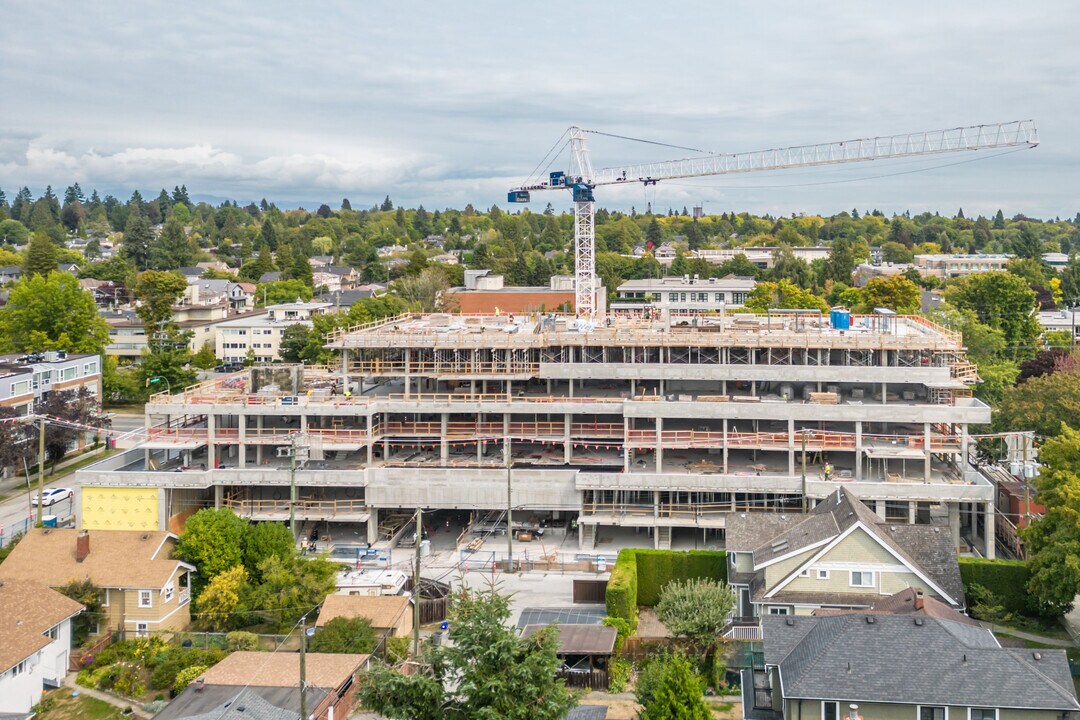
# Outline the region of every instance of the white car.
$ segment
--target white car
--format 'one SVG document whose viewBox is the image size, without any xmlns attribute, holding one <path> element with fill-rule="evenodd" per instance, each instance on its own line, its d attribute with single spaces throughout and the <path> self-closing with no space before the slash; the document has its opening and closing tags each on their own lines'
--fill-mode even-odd
<svg viewBox="0 0 1080 720">
<path fill-rule="evenodd" d="M 47 507 L 64 500 L 73 500 L 74 496 L 73 489 L 58 487 L 43 490 L 41 501 L 42 507 Z M 31 500 L 32 506 L 36 507 L 38 504 L 38 497 L 35 492 Z"/>
</svg>

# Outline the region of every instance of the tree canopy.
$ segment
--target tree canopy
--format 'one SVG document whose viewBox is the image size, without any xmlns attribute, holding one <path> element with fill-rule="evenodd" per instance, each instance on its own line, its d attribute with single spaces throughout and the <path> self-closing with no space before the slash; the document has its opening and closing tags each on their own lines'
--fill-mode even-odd
<svg viewBox="0 0 1080 720">
<path fill-rule="evenodd" d="M 99 315 L 92 295 L 80 288 L 73 275 L 53 271 L 46 276 L 35 275 L 19 280 L 12 285 L 7 304 L 0 309 L 0 347 L 7 352 L 33 352 L 51 350 L 60 350 L 73 353 L 102 353 L 109 341 L 108 326 Z"/>
</svg>

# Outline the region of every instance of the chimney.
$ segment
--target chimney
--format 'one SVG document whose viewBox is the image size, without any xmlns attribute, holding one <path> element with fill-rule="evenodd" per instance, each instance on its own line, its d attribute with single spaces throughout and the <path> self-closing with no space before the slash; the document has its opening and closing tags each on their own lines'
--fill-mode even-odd
<svg viewBox="0 0 1080 720">
<path fill-rule="evenodd" d="M 88 530 L 80 530 L 77 536 L 76 543 L 76 561 L 82 563 L 90 552 L 90 540 Z"/>
<path fill-rule="evenodd" d="M 862 716 L 858 714 L 858 705 L 853 703 L 849 705 L 849 720 L 863 720 Z"/>
<path fill-rule="evenodd" d="M 203 677 L 198 677 L 194 682 L 194 692 L 200 692 L 203 690 L 205 682 Z"/>
<path fill-rule="evenodd" d="M 924 595 L 922 590 L 915 589 L 914 606 L 914 610 L 922 610 L 924 607 Z"/>
</svg>

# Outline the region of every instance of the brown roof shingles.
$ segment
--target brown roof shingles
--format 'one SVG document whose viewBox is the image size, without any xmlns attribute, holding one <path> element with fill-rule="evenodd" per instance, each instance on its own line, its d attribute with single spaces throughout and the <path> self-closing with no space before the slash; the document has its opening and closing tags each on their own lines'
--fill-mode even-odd
<svg viewBox="0 0 1080 720">
<path fill-rule="evenodd" d="M 154 532 L 109 530 L 89 532 L 90 552 L 81 563 L 75 557 L 77 529 L 36 528 L 29 531 L 0 566 L 0 579 L 28 580 L 56 587 L 73 580 L 88 578 L 96 585 L 104 588 L 154 589 L 163 587 L 173 575 L 180 561 L 168 558 L 172 545 L 169 532 L 161 531 Z"/>
<path fill-rule="evenodd" d="M 378 596 L 330 595 L 325 599 L 316 623 L 316 627 L 322 627 L 331 620 L 340 617 L 350 619 L 359 617 L 368 618 L 373 628 L 395 628 L 409 608 L 409 598 L 405 596 Z"/>
<path fill-rule="evenodd" d="M 83 605 L 38 583 L 12 580 L 0 581 L 0 674 L 52 642 L 44 633 L 64 620 L 82 611 Z"/>
<path fill-rule="evenodd" d="M 248 686 L 259 687 L 299 687 L 299 653 L 238 651 L 231 654 L 205 672 L 202 677 L 207 685 Z M 354 654 L 306 653 L 306 681 L 313 687 L 335 690 L 366 665 L 370 655 Z"/>
</svg>

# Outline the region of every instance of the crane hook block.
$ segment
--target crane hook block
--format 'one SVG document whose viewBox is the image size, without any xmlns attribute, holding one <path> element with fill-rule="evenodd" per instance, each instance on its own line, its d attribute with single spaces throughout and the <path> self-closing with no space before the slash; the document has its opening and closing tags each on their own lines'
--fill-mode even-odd
<svg viewBox="0 0 1080 720">
<path fill-rule="evenodd" d="M 530 193 L 527 191 L 522 191 L 512 191 L 508 192 L 507 201 L 509 203 L 526 203 L 530 202 Z"/>
</svg>

